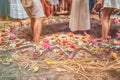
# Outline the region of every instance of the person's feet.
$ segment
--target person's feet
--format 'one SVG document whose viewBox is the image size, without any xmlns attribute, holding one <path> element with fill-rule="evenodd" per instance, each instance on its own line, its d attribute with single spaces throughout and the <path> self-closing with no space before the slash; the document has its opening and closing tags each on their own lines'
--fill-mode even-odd
<svg viewBox="0 0 120 80">
<path fill-rule="evenodd" d="M 67 9 L 66 11 L 62 10 L 61 13 L 64 14 L 68 13 Z"/>
<path fill-rule="evenodd" d="M 41 41 L 39 39 L 35 39 L 33 40 L 34 42 L 32 43 L 37 44 Z"/>
<path fill-rule="evenodd" d="M 89 34 L 85 31 L 83 31 L 83 35 L 88 36 Z"/>
<path fill-rule="evenodd" d="M 63 9 L 61 12 L 62 13 L 64 13 Z"/>
<path fill-rule="evenodd" d="M 101 41 L 99 42 L 106 40 L 103 38 L 98 38 L 94 40 L 99 41 Z"/>
<path fill-rule="evenodd" d="M 41 38 L 35 39 L 33 41 L 34 44 L 38 44 L 39 42 L 43 40 L 43 37 L 39 37 Z"/>
<path fill-rule="evenodd" d="M 63 12 L 68 13 L 67 9 L 66 11 Z"/>
<path fill-rule="evenodd" d="M 95 40 L 99 41 L 110 40 L 111 38 L 111 36 L 106 36 L 108 37 L 102 37 Z"/>
</svg>

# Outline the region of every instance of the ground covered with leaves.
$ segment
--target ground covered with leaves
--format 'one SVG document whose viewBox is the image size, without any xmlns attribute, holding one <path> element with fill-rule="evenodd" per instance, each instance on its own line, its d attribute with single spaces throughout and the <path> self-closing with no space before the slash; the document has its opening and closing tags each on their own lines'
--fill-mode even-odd
<svg viewBox="0 0 120 80">
<path fill-rule="evenodd" d="M 0 80 L 119 80 L 120 78 L 120 57 L 119 59 L 120 53 L 120 33 L 116 31 L 116 37 L 112 39 L 112 36 L 108 36 L 107 40 L 106 40 L 102 42 L 97 41 L 93 35 L 85 35 L 77 34 L 70 32 L 59 32 L 51 34 L 43 35 L 43 39 L 42 37 L 40 43 L 36 45 L 29 41 L 24 38 L 19 38 L 14 32 L 14 30 L 20 28 L 18 27 L 25 29 L 23 28 L 27 26 L 20 27 L 20 25 L 14 25 L 11 23 L 3 23 L 5 24 L 1 24 L 0 29 Z M 30 36 L 32 35 L 27 35 Z"/>
</svg>

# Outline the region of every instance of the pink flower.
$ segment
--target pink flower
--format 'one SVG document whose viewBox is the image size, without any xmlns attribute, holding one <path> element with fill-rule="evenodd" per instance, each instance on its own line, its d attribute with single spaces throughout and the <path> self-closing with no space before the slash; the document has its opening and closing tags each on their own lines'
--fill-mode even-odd
<svg viewBox="0 0 120 80">
<path fill-rule="evenodd" d="M 51 49 L 50 42 L 48 39 L 44 39 L 43 42 L 42 48 L 45 49 Z"/>
<path fill-rule="evenodd" d="M 19 40 L 22 42 L 26 42 L 26 39 L 22 38 L 24 39 Z"/>
<path fill-rule="evenodd" d="M 119 37 L 120 39 L 120 33 L 116 33 L 118 39 Z"/>
<path fill-rule="evenodd" d="M 73 45 L 75 43 L 72 41 L 68 44 Z"/>
<path fill-rule="evenodd" d="M 43 43 L 42 48 L 45 49 L 51 49 L 51 48 L 50 44 L 46 43 Z"/>
<path fill-rule="evenodd" d="M 112 37 L 111 36 L 107 36 L 107 40 L 110 40 Z"/>
<path fill-rule="evenodd" d="M 43 41 L 44 43 L 48 43 L 51 42 L 47 39 L 44 39 Z"/>
<path fill-rule="evenodd" d="M 34 55 L 38 55 L 39 53 L 39 51 L 34 51 L 33 53 Z"/>
<path fill-rule="evenodd" d="M 14 34 L 10 34 L 8 35 L 9 39 L 15 39 L 16 37 L 16 35 Z"/>
<path fill-rule="evenodd" d="M 120 45 L 120 41 L 114 40 L 113 44 L 114 43 L 116 45 Z"/>
<path fill-rule="evenodd" d="M 73 59 L 74 55 L 73 57 L 73 54 L 69 54 L 68 57 L 69 59 Z"/>
<path fill-rule="evenodd" d="M 98 43 L 97 42 L 97 40 L 90 38 L 88 38 L 88 42 L 94 44 Z"/>
<path fill-rule="evenodd" d="M 119 19 L 118 18 L 114 18 L 113 20 L 115 23 L 119 23 Z"/>
</svg>

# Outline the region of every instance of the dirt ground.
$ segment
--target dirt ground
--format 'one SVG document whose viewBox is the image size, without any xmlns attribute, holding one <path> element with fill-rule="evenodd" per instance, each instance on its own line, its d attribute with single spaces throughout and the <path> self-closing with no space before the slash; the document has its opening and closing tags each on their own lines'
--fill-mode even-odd
<svg viewBox="0 0 120 80">
<path fill-rule="evenodd" d="M 86 37 L 78 33 L 76 33 L 74 37 L 70 37 L 73 36 L 69 30 L 68 28 L 69 20 L 65 18 L 60 19 L 56 18 L 54 19 L 58 21 L 56 24 L 52 24 L 48 25 L 48 24 L 44 24 L 45 28 L 44 26 L 45 31 L 43 31 L 43 36 L 45 39 L 45 41 L 49 40 L 53 45 L 53 47 L 54 48 L 45 50 L 40 48 L 40 47 L 44 42 L 44 38 L 43 40 L 40 44 L 35 47 L 31 42 L 27 42 L 18 47 L 11 48 L 8 50 L 0 47 L 0 80 L 120 80 L 120 63 L 119 54 L 117 56 L 119 57 L 115 60 L 111 59 L 108 54 L 102 51 L 109 49 L 116 52 L 117 53 L 120 53 L 120 48 L 114 49 L 110 47 L 115 45 L 109 42 L 113 40 L 109 40 L 101 45 L 100 43 L 100 46 L 92 45 L 83 39 Z M 92 16 L 91 22 L 92 28 L 90 32 L 91 36 L 100 37 L 101 35 L 101 24 L 97 16 L 93 15 Z M 29 27 L 21 27 L 13 29 L 12 33 L 16 34 L 17 38 L 26 38 L 27 40 L 31 40 L 32 38 L 31 32 Z M 79 44 L 80 48 L 76 52 L 76 48 L 72 49 L 74 47 L 72 44 L 72 48 L 68 48 L 69 44 L 71 40 L 75 41 L 75 44 Z M 116 31 L 120 31 L 118 30 L 119 28 L 117 24 L 116 28 L 110 29 L 112 30 L 111 32 L 113 37 L 117 37 L 115 35 Z M 63 44 L 56 47 L 58 38 L 59 39 L 65 41 L 62 43 L 68 43 L 67 45 Z M 11 40 L 10 42 L 13 44 L 18 42 L 20 40 Z M 6 21 L 2 21 L 0 24 L 6 24 Z M 96 55 L 95 53 L 100 52 L 101 52 L 100 55 Z M 37 51 L 38 49 L 40 53 L 38 53 L 33 51 Z M 67 42 L 63 39 L 69 39 Z M 95 50 L 91 51 L 93 46 Z M 72 52 L 74 56 L 71 57 Z M 1 47 L 4 44 L 0 44 Z M 61 28 L 56 28 L 59 26 Z M 106 55 L 102 55 L 105 53 Z M 52 21 L 54 22 L 53 18 Z M 52 27 L 49 26 L 53 25 L 52 26 Z M 7 43 L 5 44 L 10 44 L 8 43 Z M 106 46 L 107 43 L 107 48 Z M 49 23 L 49 19 L 48 22 Z"/>
</svg>

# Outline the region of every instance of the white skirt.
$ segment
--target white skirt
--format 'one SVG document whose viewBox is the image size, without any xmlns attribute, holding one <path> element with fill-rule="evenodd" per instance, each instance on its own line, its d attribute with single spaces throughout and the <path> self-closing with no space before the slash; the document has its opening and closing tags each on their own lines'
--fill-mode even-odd
<svg viewBox="0 0 120 80">
<path fill-rule="evenodd" d="M 104 0 L 104 6 L 102 7 L 113 8 L 120 9 L 120 0 Z"/>
<path fill-rule="evenodd" d="M 89 1 L 87 0 L 73 0 L 71 13 L 70 18 L 69 29 L 70 27 L 71 31 L 84 30 L 90 30 L 90 21 L 89 8 Z"/>
<path fill-rule="evenodd" d="M 50 4 L 53 5 L 58 5 L 59 4 L 59 0 L 50 0 Z"/>
<path fill-rule="evenodd" d="M 10 17 L 15 18 L 24 19 L 22 18 L 27 18 L 28 17 L 26 12 L 23 7 L 20 1 L 21 0 L 10 0 Z"/>
</svg>

